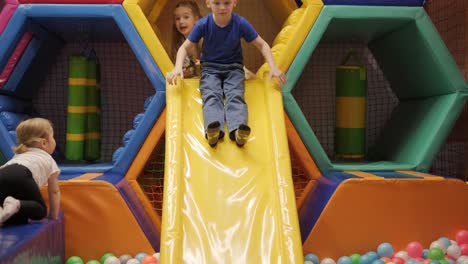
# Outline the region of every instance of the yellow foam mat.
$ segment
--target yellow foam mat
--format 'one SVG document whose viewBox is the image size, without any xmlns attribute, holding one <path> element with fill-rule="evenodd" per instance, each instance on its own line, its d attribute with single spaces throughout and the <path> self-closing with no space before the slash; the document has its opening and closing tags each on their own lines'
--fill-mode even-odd
<svg viewBox="0 0 468 264">
<path fill-rule="evenodd" d="M 185 80 L 177 85 L 167 87 L 166 148 L 164 202 L 162 224 L 161 259 L 164 263 L 301 263 L 303 259 L 291 173 L 290 162 L 283 111 L 281 92 L 275 81 L 258 80 L 246 81 L 246 99 L 249 109 L 249 124 L 252 129 L 251 137 L 244 147 L 240 148 L 226 136 L 218 144 L 216 148 L 211 148 L 204 137 L 201 100 L 198 88 L 199 80 Z"/>
</svg>

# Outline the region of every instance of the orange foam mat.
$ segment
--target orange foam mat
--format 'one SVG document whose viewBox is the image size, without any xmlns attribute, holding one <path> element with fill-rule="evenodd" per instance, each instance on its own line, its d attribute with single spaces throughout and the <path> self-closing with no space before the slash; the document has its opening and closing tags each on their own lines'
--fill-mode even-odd
<svg viewBox="0 0 468 264">
<path fill-rule="evenodd" d="M 468 197 L 468 185 L 459 180 L 441 180 L 436 178 L 416 179 L 386 179 L 362 178 L 360 179 L 348 179 L 339 186 L 331 198 L 303 245 L 304 254 L 313 253 L 321 258 L 328 257 L 336 259 L 342 256 L 356 253 L 363 254 L 371 250 L 375 251 L 380 243 L 386 242 L 391 243 L 396 251 L 404 249 L 409 242 L 418 241 L 427 246 L 435 239 L 442 236 L 453 237 L 458 229 L 468 229 L 468 208 L 466 204 Z"/>
<path fill-rule="evenodd" d="M 110 252 L 116 255 L 129 254 L 134 255 L 140 252 L 146 252 L 150 253 L 155 251 L 145 236 L 130 210 L 115 186 L 105 181 L 60 181 L 59 184 L 61 192 L 61 209 L 64 213 L 65 229 L 65 254 L 66 258 L 75 255 L 81 257 L 85 262 L 92 259 L 98 259 L 105 253 Z M 48 201 L 47 191 L 43 188 L 42 194 Z"/>
</svg>

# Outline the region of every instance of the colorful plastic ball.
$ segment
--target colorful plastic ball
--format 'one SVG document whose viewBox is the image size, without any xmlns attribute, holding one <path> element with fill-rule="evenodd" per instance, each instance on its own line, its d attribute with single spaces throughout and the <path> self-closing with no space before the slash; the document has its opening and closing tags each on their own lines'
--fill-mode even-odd
<svg viewBox="0 0 468 264">
<path fill-rule="evenodd" d="M 336 264 L 335 260 L 331 258 L 325 258 L 319 263 L 322 264 Z"/>
<path fill-rule="evenodd" d="M 382 257 L 379 259 L 385 263 L 387 263 L 391 262 L 391 259 L 389 257 Z"/>
<path fill-rule="evenodd" d="M 121 263 L 122 264 L 127 264 L 128 260 L 132 259 L 132 257 L 128 254 L 123 254 L 125 255 L 121 255 L 119 258 L 119 259 Z"/>
<path fill-rule="evenodd" d="M 105 253 L 100 259 L 100 263 L 103 264 L 104 264 L 106 259 L 111 256 L 114 256 L 114 254 L 110 253 Z"/>
<path fill-rule="evenodd" d="M 406 261 L 408 259 L 408 255 L 406 251 L 400 251 L 396 253 L 395 256 L 396 257 L 402 258 L 402 259 Z"/>
<path fill-rule="evenodd" d="M 337 264 L 353 264 L 353 262 L 351 258 L 347 256 L 343 256 L 339 258 L 337 262 Z"/>
<path fill-rule="evenodd" d="M 455 239 L 458 245 L 468 244 L 468 230 L 460 230 L 456 232 L 456 239 Z"/>
<path fill-rule="evenodd" d="M 455 260 L 447 259 L 447 262 L 450 264 L 456 264 L 456 261 Z"/>
<path fill-rule="evenodd" d="M 371 264 L 373 261 L 373 259 L 368 255 L 362 255 L 359 259 L 359 264 Z"/>
<path fill-rule="evenodd" d="M 449 264 L 447 260 L 443 259 L 438 261 L 442 264 Z"/>
<path fill-rule="evenodd" d="M 447 248 L 452 244 L 450 240 L 446 237 L 441 237 L 437 240 L 441 242 L 445 245 L 446 249 Z"/>
<path fill-rule="evenodd" d="M 429 251 L 429 249 L 423 249 L 423 251 L 422 258 L 427 259 L 428 257 L 427 258 Z"/>
<path fill-rule="evenodd" d="M 128 260 L 126 264 L 140 264 L 140 261 L 136 259 L 132 258 L 133 259 Z"/>
<path fill-rule="evenodd" d="M 460 245 L 460 250 L 461 256 L 468 256 L 468 243 L 466 244 L 464 244 Z"/>
<path fill-rule="evenodd" d="M 76 256 L 71 256 L 66 262 L 66 264 L 83 264 L 83 260 L 80 257 Z"/>
<path fill-rule="evenodd" d="M 154 256 L 150 255 L 146 256 L 142 259 L 141 264 L 158 264 L 159 262 Z"/>
<path fill-rule="evenodd" d="M 319 264 L 319 258 L 314 254 L 310 253 L 308 254 L 304 257 L 304 261 L 310 261 L 314 263 L 315 264 Z"/>
<path fill-rule="evenodd" d="M 361 256 L 360 255 L 360 254 L 355 253 L 353 254 L 350 256 L 349 256 L 351 259 L 353 263 L 354 264 L 359 264 L 359 260 Z"/>
<path fill-rule="evenodd" d="M 431 261 L 427 263 L 429 264 L 439 264 L 441 263 L 437 260 L 431 260 Z"/>
<path fill-rule="evenodd" d="M 99 261 L 95 260 L 89 260 L 89 261 L 85 263 L 87 264 L 101 264 Z"/>
<path fill-rule="evenodd" d="M 311 261 L 304 261 L 304 264 L 315 264 Z"/>
<path fill-rule="evenodd" d="M 384 264 L 385 262 L 379 259 L 377 259 L 373 261 L 372 264 Z"/>
<path fill-rule="evenodd" d="M 152 255 L 159 261 L 160 259 L 160 254 L 161 253 L 157 252 Z"/>
<path fill-rule="evenodd" d="M 136 259 L 141 262 L 144 257 L 148 255 L 147 253 L 141 252 L 135 255 L 135 259 Z"/>
<path fill-rule="evenodd" d="M 435 248 L 439 248 L 440 249 L 445 253 L 447 249 L 444 243 L 438 240 L 437 241 L 433 241 L 430 246 L 429 248 L 431 249 Z"/>
<path fill-rule="evenodd" d="M 458 264 L 468 264 L 468 256 L 462 256 L 458 258 L 456 262 Z"/>
<path fill-rule="evenodd" d="M 422 245 L 418 242 L 417 241 L 413 241 L 408 244 L 406 248 L 407 255 L 412 258 L 414 258 L 421 257 L 423 253 L 423 249 Z"/>
<path fill-rule="evenodd" d="M 428 253 L 427 258 L 429 259 L 436 260 L 440 260 L 444 259 L 444 255 L 445 255 L 443 251 L 439 248 L 431 248 Z"/>
<path fill-rule="evenodd" d="M 382 257 L 392 257 L 394 252 L 393 247 L 391 244 L 387 243 L 383 243 L 379 245 L 377 249 L 377 253 Z"/>
<path fill-rule="evenodd" d="M 402 258 L 398 257 L 395 257 L 391 258 L 392 262 L 396 264 L 405 264 L 405 260 Z"/>
<path fill-rule="evenodd" d="M 461 256 L 461 250 L 459 246 L 455 244 L 454 245 L 450 245 L 447 249 L 447 255 L 449 255 L 455 258 L 456 259 Z"/>
<path fill-rule="evenodd" d="M 370 251 L 365 254 L 366 255 L 370 257 L 372 261 L 374 261 L 378 259 L 379 259 L 380 256 L 375 252 L 374 251 Z"/>
<path fill-rule="evenodd" d="M 109 256 L 105 259 L 104 264 L 120 264 L 120 260 L 115 256 Z"/>
</svg>

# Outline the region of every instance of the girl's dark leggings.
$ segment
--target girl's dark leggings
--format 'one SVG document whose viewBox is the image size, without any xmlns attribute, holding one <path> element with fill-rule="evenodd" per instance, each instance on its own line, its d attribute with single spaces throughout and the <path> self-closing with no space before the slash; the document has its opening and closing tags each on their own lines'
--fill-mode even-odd
<svg viewBox="0 0 468 264">
<path fill-rule="evenodd" d="M 4 226 L 9 225 L 16 225 L 27 224 L 30 219 L 35 220 L 39 220 L 43 218 L 47 215 L 47 208 L 39 188 L 33 178 L 29 169 L 24 166 L 17 164 L 11 164 L 0 169 L 0 206 L 3 206 L 4 199 L 9 196 L 19 200 L 21 205 L 19 211 L 4 223 L 3 224 Z"/>
</svg>

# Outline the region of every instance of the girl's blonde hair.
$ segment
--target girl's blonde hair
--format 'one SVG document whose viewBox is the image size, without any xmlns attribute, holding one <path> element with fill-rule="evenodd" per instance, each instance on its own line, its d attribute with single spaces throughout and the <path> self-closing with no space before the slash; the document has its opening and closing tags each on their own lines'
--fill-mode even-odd
<svg viewBox="0 0 468 264">
<path fill-rule="evenodd" d="M 41 139 L 48 139 L 49 134 L 53 132 L 53 128 L 52 124 L 49 120 L 42 118 L 32 118 L 21 122 L 16 129 L 16 137 L 18 146 L 13 150 L 17 154 L 25 153 L 28 149 L 28 147 L 32 147 L 36 144 L 41 142 Z"/>
<path fill-rule="evenodd" d="M 173 27 L 172 42 L 171 47 L 172 45 L 171 53 L 174 61 L 175 61 L 177 54 L 177 52 L 179 48 L 185 40 L 185 37 L 179 32 L 178 31 L 175 24 L 175 21 L 173 21 Z M 183 0 L 179 2 L 178 2 L 174 8 L 174 11 L 176 8 L 183 7 L 187 7 L 191 9 L 193 15 L 198 18 L 198 19 L 202 17 L 201 14 L 200 9 L 198 5 L 195 1 L 191 0 Z"/>
</svg>

